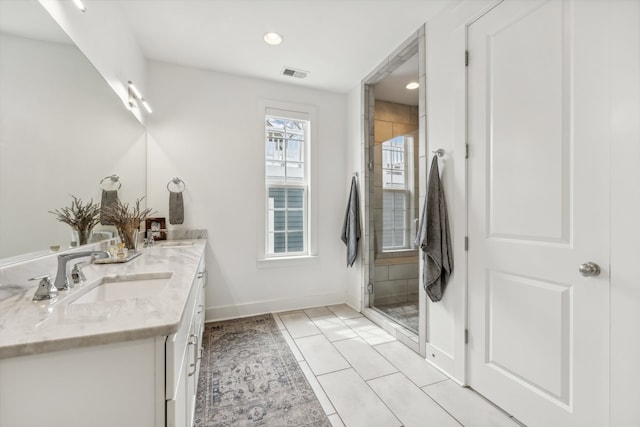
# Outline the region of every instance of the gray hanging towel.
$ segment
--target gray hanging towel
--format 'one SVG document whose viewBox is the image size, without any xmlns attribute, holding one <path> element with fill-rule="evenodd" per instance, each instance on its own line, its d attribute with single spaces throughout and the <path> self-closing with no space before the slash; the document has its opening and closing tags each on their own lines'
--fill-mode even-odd
<svg viewBox="0 0 640 427">
<path fill-rule="evenodd" d="M 182 192 L 176 192 L 170 191 L 169 204 L 169 220 L 170 224 L 183 224 L 184 220 L 184 208 L 183 197 Z"/>
<path fill-rule="evenodd" d="M 350 193 L 345 216 L 344 223 L 341 235 L 341 239 L 347 247 L 347 266 L 351 267 L 354 263 L 357 257 L 358 251 L 358 244 L 361 234 L 359 212 L 359 201 L 356 178 L 352 177 Z"/>
<path fill-rule="evenodd" d="M 104 218 L 104 214 L 105 208 L 113 204 L 117 203 L 118 199 L 118 194 L 117 190 L 102 190 L 101 200 L 100 215 L 100 223 L 103 225 L 113 225 L 113 223 L 109 221 Z"/>
<path fill-rule="evenodd" d="M 453 269 L 453 255 L 449 229 L 448 215 L 444 193 L 440 180 L 437 155 L 433 157 L 431 166 L 425 203 L 415 243 L 420 248 L 423 261 L 423 287 L 431 300 L 436 303 L 441 300 L 446 286 Z"/>
</svg>

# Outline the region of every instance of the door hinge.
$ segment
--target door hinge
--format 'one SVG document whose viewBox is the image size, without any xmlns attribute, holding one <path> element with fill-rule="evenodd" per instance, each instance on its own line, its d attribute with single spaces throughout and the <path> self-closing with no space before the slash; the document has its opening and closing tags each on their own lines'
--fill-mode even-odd
<svg viewBox="0 0 640 427">
<path fill-rule="evenodd" d="M 469 157 L 469 144 L 465 144 L 465 159 L 468 159 Z"/>
<path fill-rule="evenodd" d="M 374 286 L 373 283 L 369 283 L 367 286 L 367 293 L 369 294 L 373 294 L 373 290 Z"/>
<path fill-rule="evenodd" d="M 469 64 L 469 51 L 467 50 L 465 50 L 465 57 L 464 55 L 465 66 L 468 66 Z"/>
<path fill-rule="evenodd" d="M 465 236 L 464 245 L 464 250 L 467 251 L 468 251 L 469 247 L 469 240 L 468 236 Z"/>
<path fill-rule="evenodd" d="M 464 343 L 467 344 L 468 344 L 469 340 L 469 334 L 468 329 L 465 329 L 464 334 Z"/>
</svg>

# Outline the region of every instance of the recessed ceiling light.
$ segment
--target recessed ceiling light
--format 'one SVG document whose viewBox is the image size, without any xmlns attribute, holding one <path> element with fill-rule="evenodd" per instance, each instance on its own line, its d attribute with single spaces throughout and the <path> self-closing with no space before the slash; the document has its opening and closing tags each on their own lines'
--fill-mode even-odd
<svg viewBox="0 0 640 427">
<path fill-rule="evenodd" d="M 76 6 L 79 9 L 83 12 L 86 12 L 86 9 L 81 0 L 73 0 L 73 2 Z"/>
<path fill-rule="evenodd" d="M 419 87 L 419 83 L 417 82 L 410 82 L 404 87 L 409 90 L 414 90 L 418 88 Z"/>
<path fill-rule="evenodd" d="M 283 39 L 283 38 L 280 34 L 273 32 L 267 32 L 269 33 L 265 33 L 263 38 L 266 43 L 272 45 L 278 45 L 282 43 Z"/>
</svg>

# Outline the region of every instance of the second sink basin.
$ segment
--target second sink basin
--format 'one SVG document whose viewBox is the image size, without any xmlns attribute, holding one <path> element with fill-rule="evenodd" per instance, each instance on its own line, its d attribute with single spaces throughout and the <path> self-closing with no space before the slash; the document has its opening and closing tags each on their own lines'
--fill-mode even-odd
<svg viewBox="0 0 640 427">
<path fill-rule="evenodd" d="M 167 286 L 172 276 L 172 272 L 159 272 L 157 273 L 147 273 L 112 276 L 108 276 L 100 279 L 97 285 L 90 290 L 71 302 L 71 304 L 80 304 L 148 297 L 157 294 Z"/>
</svg>

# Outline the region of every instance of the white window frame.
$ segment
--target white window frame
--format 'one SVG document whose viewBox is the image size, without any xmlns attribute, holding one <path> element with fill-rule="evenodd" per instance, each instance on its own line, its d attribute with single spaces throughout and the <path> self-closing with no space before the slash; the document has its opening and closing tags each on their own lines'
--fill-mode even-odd
<svg viewBox="0 0 640 427">
<path fill-rule="evenodd" d="M 403 139 L 404 163 L 403 172 L 404 170 L 404 186 L 391 186 L 385 187 L 384 178 L 384 174 L 385 170 L 394 170 L 384 166 L 384 145 L 381 146 L 382 170 L 383 216 L 384 219 L 384 193 L 402 193 L 405 195 L 404 218 L 404 227 L 402 227 L 405 244 L 401 246 L 384 246 L 384 239 L 382 236 L 382 253 L 388 253 L 411 250 L 415 247 L 412 237 L 412 228 L 411 214 L 414 210 L 414 193 L 412 189 L 414 189 L 414 166 L 413 136 L 409 135 L 401 135 Z M 394 225 L 392 232 L 397 230 Z M 382 143 L 383 144 L 392 140 L 389 140 Z M 382 233 L 384 236 L 384 227 Z"/>
<path fill-rule="evenodd" d="M 383 209 L 384 207 L 384 194 L 391 194 L 395 195 L 397 193 L 404 195 L 404 205 L 402 209 L 398 209 L 394 206 L 393 212 L 400 210 L 404 211 L 403 219 L 404 219 L 402 228 L 396 228 L 394 222 L 391 231 L 395 237 L 395 231 L 399 229 L 403 231 L 403 245 L 384 246 L 384 238 L 383 241 L 383 252 L 390 252 L 409 249 L 413 248 L 410 240 L 409 229 L 410 226 L 409 221 L 409 216 L 412 193 L 407 189 L 387 188 L 383 188 Z M 383 210 L 383 225 L 384 223 L 384 208 Z M 393 202 L 395 205 L 395 197 Z"/>
<path fill-rule="evenodd" d="M 259 190 L 262 207 L 259 211 L 257 257 L 259 267 L 290 264 L 313 261 L 317 256 L 317 239 L 316 218 L 317 206 L 314 188 L 316 170 L 315 165 L 315 138 L 317 126 L 316 110 L 313 106 L 269 100 L 260 100 L 258 109 L 259 113 L 261 152 L 260 161 L 260 177 Z M 267 116 L 273 116 L 288 119 L 308 121 L 304 150 L 304 181 L 299 183 L 285 180 L 268 179 L 266 173 L 266 144 L 265 121 Z M 287 253 L 269 253 L 269 192 L 269 187 L 286 188 L 304 188 L 304 226 L 303 235 L 305 246 L 303 252 Z"/>
</svg>

